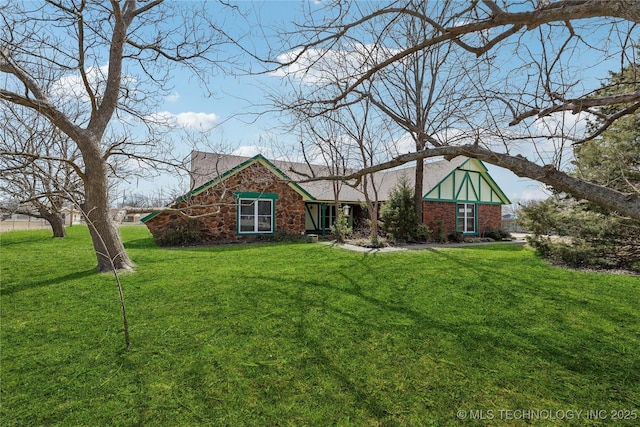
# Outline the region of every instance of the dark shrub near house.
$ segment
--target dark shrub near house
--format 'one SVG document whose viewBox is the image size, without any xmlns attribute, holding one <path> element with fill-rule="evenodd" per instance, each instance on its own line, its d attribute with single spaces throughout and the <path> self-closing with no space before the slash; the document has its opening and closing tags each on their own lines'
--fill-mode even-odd
<svg viewBox="0 0 640 427">
<path fill-rule="evenodd" d="M 508 232 L 502 229 L 498 228 L 492 228 L 487 230 L 483 233 L 485 238 L 486 237 L 492 239 L 496 241 L 509 240 L 511 239 L 511 234 Z"/>
<path fill-rule="evenodd" d="M 159 246 L 182 246 L 197 245 L 203 242 L 205 233 L 201 230 L 205 227 L 201 221 L 194 219 L 186 219 L 182 221 L 171 221 L 169 227 L 157 229 L 153 234 L 154 239 Z M 177 218 L 176 214 L 173 219 Z"/>
<path fill-rule="evenodd" d="M 381 211 L 381 216 L 385 231 L 390 234 L 396 239 L 404 240 L 415 239 L 417 238 L 418 217 L 415 210 L 415 204 L 413 195 L 414 190 L 409 183 L 407 176 L 403 176 L 391 191 L 388 199 Z"/>
</svg>

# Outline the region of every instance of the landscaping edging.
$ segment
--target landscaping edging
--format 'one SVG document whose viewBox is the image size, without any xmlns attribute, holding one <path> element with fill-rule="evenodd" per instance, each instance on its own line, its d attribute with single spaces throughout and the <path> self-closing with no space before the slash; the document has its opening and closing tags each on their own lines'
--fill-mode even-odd
<svg viewBox="0 0 640 427">
<path fill-rule="evenodd" d="M 336 247 L 357 252 L 369 253 L 388 252 L 394 252 L 410 250 L 437 249 L 441 249 L 465 247 L 470 247 L 495 243 L 508 244 L 520 244 L 524 245 L 528 242 L 522 237 L 510 241 L 496 242 L 483 242 L 461 243 L 421 243 L 382 247 L 378 248 L 367 247 L 346 243 L 340 243 L 336 241 L 330 241 L 320 242 L 318 243 L 332 247 Z"/>
</svg>

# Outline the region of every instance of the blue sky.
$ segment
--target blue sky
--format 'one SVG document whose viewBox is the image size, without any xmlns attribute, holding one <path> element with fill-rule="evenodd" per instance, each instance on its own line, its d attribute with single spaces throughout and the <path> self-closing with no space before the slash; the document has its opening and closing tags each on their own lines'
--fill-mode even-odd
<svg viewBox="0 0 640 427">
<path fill-rule="evenodd" d="M 271 75 L 218 75 L 212 81 L 211 88 L 215 93 L 215 97 L 206 97 L 196 79 L 178 71 L 173 77 L 174 90 L 164 101 L 164 105 L 160 106 L 159 113 L 170 115 L 183 126 L 207 127 L 212 126 L 209 136 L 209 146 L 199 146 L 204 150 L 219 150 L 249 156 L 261 152 L 268 157 L 273 155 L 268 143 L 274 139 L 280 142 L 295 141 L 291 136 L 274 131 L 274 124 L 277 119 L 274 115 L 259 116 L 254 114 L 262 110 L 256 104 L 263 104 L 263 94 L 260 87 L 280 85 L 279 77 Z M 252 2 L 246 1 L 236 3 L 242 10 L 251 11 L 250 21 L 260 21 L 261 28 L 282 27 L 298 19 L 302 11 L 302 6 L 316 7 L 316 2 L 290 1 L 274 1 Z M 544 198 L 546 194 L 539 183 L 528 179 L 519 178 L 509 171 L 487 164 L 491 175 L 513 202 L 524 200 Z M 148 182 L 136 182 L 127 191 L 149 194 L 175 180 L 174 178 L 163 178 Z M 239 35 L 255 28 L 247 28 L 248 24 L 243 19 L 227 20 L 225 24 Z M 270 43 L 269 36 L 263 37 L 254 33 L 249 43 L 259 51 Z M 176 147 L 187 155 L 190 147 Z"/>
</svg>

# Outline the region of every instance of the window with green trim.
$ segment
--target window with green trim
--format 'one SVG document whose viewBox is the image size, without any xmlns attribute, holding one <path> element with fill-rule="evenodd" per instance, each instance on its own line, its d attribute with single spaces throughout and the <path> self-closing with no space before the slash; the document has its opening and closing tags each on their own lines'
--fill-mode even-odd
<svg viewBox="0 0 640 427">
<path fill-rule="evenodd" d="M 275 200 L 271 199 L 256 199 L 238 198 L 238 208 L 239 212 L 238 219 L 238 234 L 273 233 L 275 226 L 274 221 L 275 217 L 274 212 L 274 204 Z"/>
<path fill-rule="evenodd" d="M 335 221 L 337 215 L 336 214 L 336 208 L 335 204 L 331 204 L 325 206 L 326 209 L 324 213 L 324 228 L 328 230 L 332 227 Z"/>
<path fill-rule="evenodd" d="M 458 232 L 467 233 L 471 234 L 476 232 L 476 205 L 472 203 L 457 203 L 457 212 L 456 216 L 457 222 L 457 226 L 456 228 Z"/>
</svg>

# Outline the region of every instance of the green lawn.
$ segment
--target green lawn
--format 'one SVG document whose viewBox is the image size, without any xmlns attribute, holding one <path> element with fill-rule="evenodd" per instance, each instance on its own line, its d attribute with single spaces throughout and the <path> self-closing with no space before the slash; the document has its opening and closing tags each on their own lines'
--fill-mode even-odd
<svg viewBox="0 0 640 427">
<path fill-rule="evenodd" d="M 48 231 L 9 232 L 1 235 L 1 397 L 0 424 L 4 426 L 104 426 L 108 425 L 177 426 L 280 426 L 567 425 L 636 425 L 640 415 L 640 278 L 570 271 L 548 266 L 529 249 L 514 245 L 497 244 L 463 249 L 445 249 L 363 255 L 318 244 L 262 244 L 176 249 L 157 249 L 144 227 L 122 228 L 127 249 L 139 269 L 122 276 L 133 346 L 126 353 L 114 277 L 94 272 L 95 259 L 86 228 L 73 226 L 65 240 L 52 240 Z M 619 415 L 634 420 L 611 420 Z"/>
</svg>

